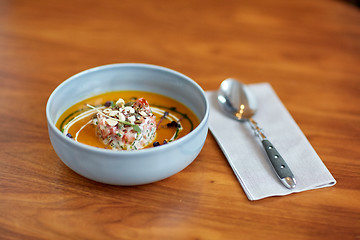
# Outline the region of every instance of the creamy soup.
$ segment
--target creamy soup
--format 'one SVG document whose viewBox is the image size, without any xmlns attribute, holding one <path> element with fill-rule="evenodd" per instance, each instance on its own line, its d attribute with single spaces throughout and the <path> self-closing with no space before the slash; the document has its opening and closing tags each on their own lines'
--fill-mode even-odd
<svg viewBox="0 0 360 240">
<path fill-rule="evenodd" d="M 154 93 L 139 91 L 116 91 L 95 96 L 80 102 L 71 107 L 61 115 L 56 125 L 64 134 L 75 141 L 96 147 L 117 150 L 138 150 L 144 148 L 154 147 L 169 143 L 184 136 L 190 132 L 199 124 L 199 120 L 191 110 L 179 102 L 168 97 Z"/>
</svg>

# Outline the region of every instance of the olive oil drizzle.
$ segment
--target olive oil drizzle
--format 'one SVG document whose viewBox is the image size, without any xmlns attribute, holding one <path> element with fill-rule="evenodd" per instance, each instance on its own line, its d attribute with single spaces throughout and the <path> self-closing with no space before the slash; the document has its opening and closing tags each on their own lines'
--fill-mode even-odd
<svg viewBox="0 0 360 240">
<path fill-rule="evenodd" d="M 62 133 L 64 130 L 64 125 L 74 119 L 77 116 L 73 116 L 74 114 L 79 113 L 79 114 L 84 111 L 84 108 L 80 108 L 82 109 L 79 109 L 69 114 L 60 124 L 59 128 L 61 131 Z"/>
</svg>

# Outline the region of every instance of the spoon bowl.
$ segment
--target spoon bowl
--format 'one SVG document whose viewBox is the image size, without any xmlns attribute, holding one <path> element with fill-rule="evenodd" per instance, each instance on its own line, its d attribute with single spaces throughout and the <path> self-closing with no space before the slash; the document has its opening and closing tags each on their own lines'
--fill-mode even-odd
<svg viewBox="0 0 360 240">
<path fill-rule="evenodd" d="M 255 97 L 248 87 L 244 84 L 234 79 L 230 78 L 225 80 L 221 84 L 220 88 L 218 91 L 218 100 L 223 111 L 229 116 L 237 120 L 244 121 L 248 120 L 255 114 L 257 107 L 257 101 Z"/>
</svg>

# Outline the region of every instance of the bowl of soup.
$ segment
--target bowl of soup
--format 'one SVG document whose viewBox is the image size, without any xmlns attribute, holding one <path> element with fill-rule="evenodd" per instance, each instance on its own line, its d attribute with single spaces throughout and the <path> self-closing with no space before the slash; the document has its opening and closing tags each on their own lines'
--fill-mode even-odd
<svg viewBox="0 0 360 240">
<path fill-rule="evenodd" d="M 155 182 L 169 177 L 181 171 L 194 161 L 202 149 L 208 132 L 209 105 L 204 92 L 196 82 L 183 74 L 167 68 L 148 64 L 128 63 L 120 63 L 101 66 L 86 70 L 75 75 L 62 82 L 51 94 L 47 102 L 46 113 L 49 135 L 53 148 L 63 163 L 77 173 L 89 179 L 99 182 L 115 185 L 137 185 Z"/>
</svg>

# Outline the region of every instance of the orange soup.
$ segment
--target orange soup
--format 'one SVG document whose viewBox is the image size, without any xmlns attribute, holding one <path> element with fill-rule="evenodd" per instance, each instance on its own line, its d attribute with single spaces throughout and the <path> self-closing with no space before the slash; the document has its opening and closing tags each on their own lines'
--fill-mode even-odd
<svg viewBox="0 0 360 240">
<path fill-rule="evenodd" d="M 96 147 L 117 150 L 136 150 L 144 148 L 154 147 L 171 142 L 184 136 L 190 132 L 199 124 L 199 120 L 191 110 L 181 103 L 175 100 L 165 96 L 153 93 L 140 91 L 116 91 L 106 93 L 92 97 L 78 103 L 71 107 L 63 113 L 57 122 L 56 126 L 67 136 L 79 142 Z"/>
</svg>

